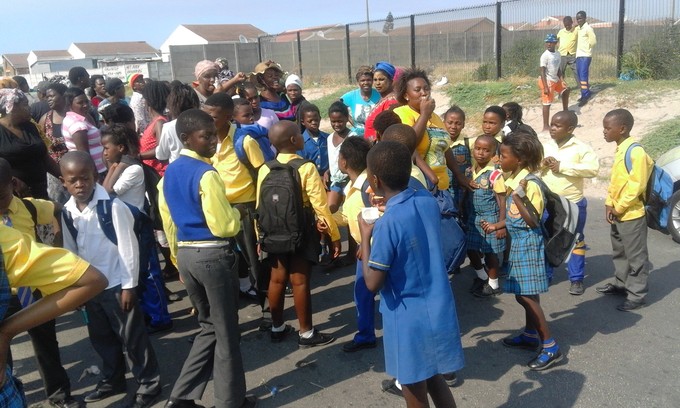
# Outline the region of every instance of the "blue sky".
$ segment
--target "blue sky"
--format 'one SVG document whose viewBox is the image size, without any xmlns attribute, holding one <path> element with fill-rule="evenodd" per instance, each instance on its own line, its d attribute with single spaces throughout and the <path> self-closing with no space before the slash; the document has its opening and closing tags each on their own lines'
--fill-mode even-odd
<svg viewBox="0 0 680 408">
<path fill-rule="evenodd" d="M 247 1 L 183 0 L 117 0 L 110 2 L 77 2 L 66 0 L 9 0 L 3 3 L 3 15 L 12 17 L 3 19 L 0 38 L 0 53 L 15 53 L 33 50 L 66 49 L 73 42 L 134 41 L 145 41 L 158 48 L 179 24 L 249 23 L 269 33 L 276 33 L 290 29 L 327 24 L 366 21 L 366 0 L 292 0 L 275 2 L 270 0 Z M 403 0 L 369 0 L 369 12 L 371 20 L 385 18 L 390 10 L 395 17 L 416 13 L 454 7 L 493 3 L 493 0 L 431 0 L 421 3 Z M 427 9 L 418 9 L 417 4 L 427 4 Z M 339 5 L 339 9 L 331 9 L 329 5 Z"/>
</svg>

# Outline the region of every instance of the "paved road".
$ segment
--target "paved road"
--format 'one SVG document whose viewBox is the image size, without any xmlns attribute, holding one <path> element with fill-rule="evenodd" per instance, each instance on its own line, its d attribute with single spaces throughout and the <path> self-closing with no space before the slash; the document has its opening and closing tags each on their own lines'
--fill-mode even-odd
<svg viewBox="0 0 680 408">
<path fill-rule="evenodd" d="M 598 295 L 593 288 L 612 276 L 608 226 L 600 217 L 603 200 L 591 199 L 590 218 L 586 231 L 589 248 L 587 262 L 586 293 L 579 298 L 568 294 L 569 283 L 563 269 L 558 270 L 551 291 L 541 299 L 551 327 L 567 357 L 562 364 L 542 373 L 528 371 L 524 365 L 533 357 L 530 352 L 509 350 L 501 345 L 500 340 L 520 329 L 523 323 L 522 309 L 509 294 L 491 299 L 478 299 L 466 292 L 474 276 L 469 267 L 452 279 L 463 337 L 467 365 L 459 374 L 461 381 L 453 390 L 459 407 L 680 407 L 680 383 L 678 379 L 680 330 L 680 251 L 680 247 L 665 236 L 649 231 L 650 257 L 654 263 L 647 308 L 626 314 L 615 309 L 620 299 Z M 277 345 L 270 343 L 267 334 L 257 331 L 258 307 L 244 303 L 241 311 L 242 347 L 249 391 L 261 397 L 260 407 L 404 407 L 403 401 L 379 390 L 380 381 L 385 378 L 382 347 L 353 354 L 342 353 L 340 345 L 351 339 L 355 325 L 352 297 L 353 268 L 349 267 L 328 273 L 319 270 L 313 273 L 315 324 L 321 330 L 333 333 L 338 337 L 336 343 L 317 349 L 299 350 L 293 338 Z M 186 299 L 170 306 L 176 323 L 174 332 L 154 336 L 153 344 L 160 361 L 164 386 L 162 398 L 155 406 L 162 407 L 190 346 L 186 339 L 198 329 L 194 318 L 188 315 L 189 303 Z M 72 379 L 74 396 L 81 395 L 94 387 L 97 377 L 79 378 L 85 367 L 101 364 L 91 348 L 80 314 L 72 313 L 58 319 L 59 338 L 62 348 L 62 358 Z M 37 408 L 44 397 L 27 336 L 22 334 L 13 343 L 17 373 L 24 382 L 29 403 Z M 122 406 L 126 400 L 122 395 L 89 406 L 94 407 Z M 290 323 L 297 327 L 291 299 L 286 299 L 286 315 Z M 203 400 L 204 405 L 212 406 L 212 386 L 210 382 Z M 173 290 L 181 290 L 181 284 L 172 281 L 169 285 Z M 273 398 L 268 390 L 275 385 L 279 391 Z M 128 374 L 130 394 L 136 388 Z"/>
</svg>

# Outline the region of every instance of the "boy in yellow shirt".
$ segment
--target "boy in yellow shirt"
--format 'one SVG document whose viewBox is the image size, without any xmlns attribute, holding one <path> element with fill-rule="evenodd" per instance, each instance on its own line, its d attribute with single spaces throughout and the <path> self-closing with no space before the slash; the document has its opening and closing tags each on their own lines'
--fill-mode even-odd
<svg viewBox="0 0 680 408">
<path fill-rule="evenodd" d="M 560 70 L 565 77 L 566 75 L 566 68 L 569 67 L 574 75 L 576 85 L 578 86 L 579 82 L 575 64 L 577 40 L 577 32 L 573 24 L 573 20 L 571 16 L 566 16 L 563 20 L 564 28 L 560 29 L 557 35 L 558 43 L 558 51 L 561 57 L 561 61 Z"/>
<path fill-rule="evenodd" d="M 635 120 L 631 113 L 624 109 L 615 109 L 606 114 L 603 121 L 604 137 L 607 142 L 615 142 L 617 146 L 605 203 L 606 220 L 611 224 L 611 237 L 615 275 L 613 281 L 595 289 L 601 294 L 626 296 L 626 300 L 616 308 L 621 311 L 631 311 L 644 306 L 644 299 L 648 291 L 648 277 L 650 269 L 647 245 L 647 228 L 643 198 L 653 166 L 653 161 L 641 146 L 632 148 L 630 152 L 631 166 L 630 171 L 626 168 L 625 159 L 626 153 L 634 141 L 629 136 Z"/>
</svg>

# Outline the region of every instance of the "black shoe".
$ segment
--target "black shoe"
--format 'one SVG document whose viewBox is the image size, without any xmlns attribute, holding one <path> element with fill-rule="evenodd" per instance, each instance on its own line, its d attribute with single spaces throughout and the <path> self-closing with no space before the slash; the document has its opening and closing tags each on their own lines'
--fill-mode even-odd
<svg viewBox="0 0 680 408">
<path fill-rule="evenodd" d="M 162 324 L 155 325 L 150 323 L 147 327 L 147 333 L 149 334 L 153 334 L 170 330 L 173 328 L 173 323 L 171 320 L 170 322 Z"/>
<path fill-rule="evenodd" d="M 246 397 L 240 408 L 255 408 L 257 405 L 258 401 L 256 396 L 250 395 L 251 396 L 246 396 Z"/>
<path fill-rule="evenodd" d="M 60 408 L 80 408 L 86 406 L 81 401 L 77 400 L 70 395 L 62 400 L 55 401 L 51 400 L 49 401 L 49 405 L 53 407 Z"/>
<path fill-rule="evenodd" d="M 99 401 L 108 397 L 126 392 L 126 388 L 125 385 L 118 387 L 114 387 L 108 384 L 104 387 L 98 386 L 95 390 L 87 394 L 83 399 L 86 403 Z"/>
<path fill-rule="evenodd" d="M 635 310 L 641 308 L 645 305 L 644 301 L 637 301 L 625 300 L 623 303 L 617 306 L 617 310 L 626 312 Z"/>
<path fill-rule="evenodd" d="M 285 327 L 283 331 L 279 332 L 270 331 L 271 341 L 271 342 L 276 343 L 280 342 L 287 336 L 295 331 L 293 327 L 289 325 L 285 325 Z"/>
<path fill-rule="evenodd" d="M 475 277 L 471 286 L 469 290 L 470 293 L 473 293 L 483 286 L 486 282 L 486 280 L 481 279 L 477 277 Z"/>
<path fill-rule="evenodd" d="M 603 286 L 599 287 L 596 288 L 596 291 L 601 294 L 608 295 L 626 295 L 626 292 L 627 293 L 625 288 L 616 286 L 610 283 L 608 283 Z"/>
<path fill-rule="evenodd" d="M 273 324 L 271 319 L 269 318 L 262 318 L 258 330 L 263 332 L 267 332 L 271 330 Z"/>
<path fill-rule="evenodd" d="M 551 353 L 545 350 L 542 350 L 537 357 L 530 361 L 527 365 L 531 370 L 537 371 L 541 371 L 549 368 L 558 362 L 562 360 L 563 357 L 561 352 L 559 350 L 555 353 Z"/>
<path fill-rule="evenodd" d="M 387 380 L 383 380 L 381 383 L 381 390 L 388 393 L 399 397 L 403 397 L 403 393 L 401 389 L 399 389 L 396 385 L 396 379 L 392 378 L 394 379 Z"/>
<path fill-rule="evenodd" d="M 200 407 L 192 400 L 185 400 L 173 398 L 170 398 L 163 407 L 168 408 L 191 408 Z"/>
<path fill-rule="evenodd" d="M 579 296 L 584 294 L 584 289 L 583 282 L 581 281 L 573 281 L 570 286 L 569 293 L 572 295 Z"/>
<path fill-rule="evenodd" d="M 309 338 L 304 338 L 298 335 L 298 344 L 300 348 L 306 348 L 324 345 L 332 343 L 336 339 L 332 335 L 320 332 L 314 328 L 314 334 Z"/>
<path fill-rule="evenodd" d="M 447 386 L 452 387 L 456 385 L 458 381 L 457 376 L 455 372 L 450 372 L 452 373 L 447 373 L 442 375 L 447 385 Z"/>
<path fill-rule="evenodd" d="M 290 286 L 286 286 L 284 293 L 284 296 L 288 298 L 293 297 L 293 291 L 291 287 Z"/>
<path fill-rule="evenodd" d="M 128 408 L 146 408 L 152 406 L 155 401 L 160 394 L 160 392 L 155 394 L 136 394 L 134 401 L 128 405 Z"/>
<path fill-rule="evenodd" d="M 372 349 L 376 347 L 376 343 L 375 341 L 371 342 L 368 342 L 358 343 L 353 340 L 347 343 L 346 343 L 342 346 L 342 350 L 345 352 L 350 353 L 356 352 L 365 349 Z"/>
<path fill-rule="evenodd" d="M 241 290 L 239 294 L 242 298 L 249 300 L 259 300 L 257 292 L 255 288 L 251 286 L 250 288 L 244 291 Z"/>
<path fill-rule="evenodd" d="M 484 284 L 476 290 L 472 294 L 477 297 L 483 297 L 481 298 L 500 295 L 502 291 L 500 288 L 494 289 L 486 282 L 484 282 Z"/>
<path fill-rule="evenodd" d="M 578 106 L 581 107 L 585 106 L 588 102 L 590 98 L 591 97 L 583 98 L 583 97 L 578 100 Z"/>
<path fill-rule="evenodd" d="M 516 348 L 529 350 L 534 351 L 538 348 L 539 344 L 538 340 L 534 341 L 528 341 L 524 339 L 521 335 L 517 335 L 519 336 L 504 338 L 502 341 L 503 345 L 510 348 Z"/>
</svg>

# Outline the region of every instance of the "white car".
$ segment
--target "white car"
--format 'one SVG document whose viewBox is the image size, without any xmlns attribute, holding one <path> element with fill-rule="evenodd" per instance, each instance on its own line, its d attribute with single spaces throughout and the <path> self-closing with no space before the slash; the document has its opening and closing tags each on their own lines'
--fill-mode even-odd
<svg viewBox="0 0 680 408">
<path fill-rule="evenodd" d="M 668 223 L 668 230 L 674 241 L 680 243 L 680 145 L 662 155 L 657 159 L 656 164 L 671 176 L 674 182 L 674 193 L 671 197 L 670 201 L 671 211 Z"/>
</svg>

